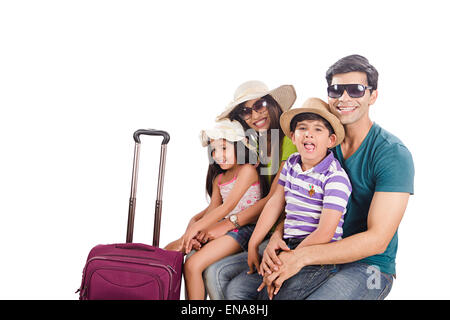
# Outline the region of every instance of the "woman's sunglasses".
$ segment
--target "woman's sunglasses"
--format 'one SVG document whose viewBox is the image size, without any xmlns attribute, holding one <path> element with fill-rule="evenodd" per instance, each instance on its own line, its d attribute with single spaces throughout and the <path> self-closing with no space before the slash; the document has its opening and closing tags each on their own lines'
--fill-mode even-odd
<svg viewBox="0 0 450 320">
<path fill-rule="evenodd" d="M 238 113 L 239 117 L 244 120 L 247 120 L 251 118 L 253 110 L 259 113 L 263 113 L 268 110 L 267 109 L 268 103 L 265 99 L 259 99 L 254 103 L 252 107 L 248 108 L 249 107 L 242 106 Z"/>
<path fill-rule="evenodd" d="M 365 95 L 365 90 L 369 89 L 369 90 L 373 88 L 370 86 L 365 86 L 361 84 L 333 84 L 335 85 L 330 85 L 327 89 L 329 98 L 338 98 L 342 96 L 345 90 L 350 97 L 355 98 L 360 98 Z"/>
</svg>

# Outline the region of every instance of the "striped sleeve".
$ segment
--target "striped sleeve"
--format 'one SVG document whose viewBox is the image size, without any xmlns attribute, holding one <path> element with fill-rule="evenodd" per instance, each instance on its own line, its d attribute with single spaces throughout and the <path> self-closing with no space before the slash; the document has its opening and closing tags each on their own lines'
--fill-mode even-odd
<svg viewBox="0 0 450 320">
<path fill-rule="evenodd" d="M 352 190 L 350 181 L 347 175 L 344 170 L 339 170 L 332 175 L 328 178 L 324 187 L 324 191 L 323 208 L 336 210 L 344 213 Z"/>
<path fill-rule="evenodd" d="M 288 170 L 288 165 L 289 167 L 288 161 L 284 161 L 286 162 L 284 164 L 278 180 L 278 184 L 284 187 L 286 183 L 286 178 Z"/>
</svg>

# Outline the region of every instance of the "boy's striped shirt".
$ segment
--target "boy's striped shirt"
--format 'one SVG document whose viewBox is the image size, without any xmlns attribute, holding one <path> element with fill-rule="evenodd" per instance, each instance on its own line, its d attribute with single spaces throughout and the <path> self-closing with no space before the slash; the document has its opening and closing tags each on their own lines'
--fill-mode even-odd
<svg viewBox="0 0 450 320">
<path fill-rule="evenodd" d="M 332 240 L 333 241 L 340 240 L 343 234 L 342 227 L 347 204 L 352 188 L 348 177 L 346 173 L 335 158 L 331 151 L 319 164 L 309 170 L 303 171 L 300 164 L 301 158 L 299 153 L 292 154 L 286 161 L 280 175 L 278 183 L 284 187 L 286 204 L 285 210 L 286 214 L 284 229 L 284 238 L 301 238 L 305 237 L 317 229 L 323 207 L 343 212 L 341 218 Z"/>
</svg>

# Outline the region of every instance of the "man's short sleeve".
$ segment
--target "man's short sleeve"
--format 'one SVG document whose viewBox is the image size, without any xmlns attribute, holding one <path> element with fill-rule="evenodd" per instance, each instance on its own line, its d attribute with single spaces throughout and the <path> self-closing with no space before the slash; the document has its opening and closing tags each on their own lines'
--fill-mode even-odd
<svg viewBox="0 0 450 320">
<path fill-rule="evenodd" d="M 384 148 L 383 152 L 377 152 L 378 156 L 374 160 L 374 171 L 376 181 L 375 192 L 403 192 L 413 194 L 414 192 L 414 175 L 415 171 L 412 156 L 408 149 L 403 144 L 394 144 Z"/>
</svg>

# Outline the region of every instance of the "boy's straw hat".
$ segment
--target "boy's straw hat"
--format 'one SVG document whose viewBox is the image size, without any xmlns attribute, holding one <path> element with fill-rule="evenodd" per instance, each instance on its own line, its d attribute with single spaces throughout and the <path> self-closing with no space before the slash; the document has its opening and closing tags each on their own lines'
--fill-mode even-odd
<svg viewBox="0 0 450 320">
<path fill-rule="evenodd" d="M 235 142 L 240 141 L 248 148 L 252 150 L 255 148 L 248 144 L 245 132 L 242 126 L 239 122 L 235 120 L 231 121 L 228 119 L 224 119 L 215 123 L 214 127 L 210 129 L 202 130 L 200 133 L 200 138 L 202 146 L 204 147 L 208 146 L 210 139 L 224 139 L 230 142 Z"/>
<path fill-rule="evenodd" d="M 238 105 L 244 102 L 255 99 L 260 98 L 266 95 L 271 95 L 274 99 L 281 107 L 282 111 L 286 111 L 290 109 L 296 99 L 296 93 L 294 87 L 291 85 L 283 85 L 275 89 L 271 90 L 268 89 L 267 85 L 260 81 L 252 80 L 253 81 L 248 81 L 242 84 L 237 88 L 235 92 L 233 101 L 230 102 L 224 112 L 221 113 L 216 119 L 217 121 L 228 117 L 231 111 Z"/>
<path fill-rule="evenodd" d="M 333 114 L 330 111 L 329 105 L 324 101 L 318 98 L 310 98 L 305 101 L 303 105 L 299 108 L 292 109 L 283 113 L 280 118 L 280 124 L 283 131 L 286 136 L 290 137 L 291 135 L 290 125 L 292 120 L 297 114 L 306 113 L 314 113 L 319 115 L 328 121 L 332 127 L 335 133 L 337 138 L 336 142 L 334 146 L 340 145 L 344 139 L 345 135 L 345 131 L 343 126 L 337 117 Z"/>
</svg>

